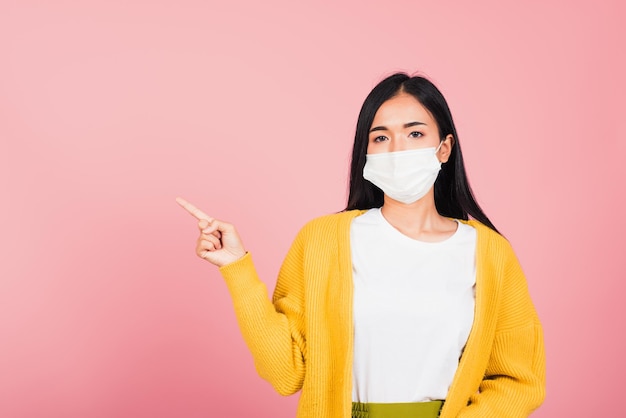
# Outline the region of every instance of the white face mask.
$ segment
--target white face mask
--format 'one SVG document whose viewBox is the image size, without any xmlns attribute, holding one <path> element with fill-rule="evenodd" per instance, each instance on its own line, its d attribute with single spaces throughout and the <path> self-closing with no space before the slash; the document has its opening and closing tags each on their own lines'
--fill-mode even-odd
<svg viewBox="0 0 626 418">
<path fill-rule="evenodd" d="M 388 197 L 406 204 L 412 203 L 423 197 L 433 186 L 440 170 L 441 164 L 436 155 L 441 146 L 441 141 L 438 147 L 434 147 L 403 151 L 372 154 L 367 154 L 363 174 L 364 178 L 380 188 Z"/>
</svg>

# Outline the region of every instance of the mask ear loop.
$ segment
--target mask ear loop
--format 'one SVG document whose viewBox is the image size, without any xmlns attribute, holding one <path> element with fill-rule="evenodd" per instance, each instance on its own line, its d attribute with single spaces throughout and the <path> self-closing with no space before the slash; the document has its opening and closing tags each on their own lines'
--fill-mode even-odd
<svg viewBox="0 0 626 418">
<path fill-rule="evenodd" d="M 438 156 L 437 158 L 437 153 L 438 153 L 444 141 L 440 141 L 440 143 L 438 147 L 436 149 L 434 153 L 435 159 L 436 157 L 439 162 L 441 165 L 441 160 L 440 162 Z"/>
</svg>

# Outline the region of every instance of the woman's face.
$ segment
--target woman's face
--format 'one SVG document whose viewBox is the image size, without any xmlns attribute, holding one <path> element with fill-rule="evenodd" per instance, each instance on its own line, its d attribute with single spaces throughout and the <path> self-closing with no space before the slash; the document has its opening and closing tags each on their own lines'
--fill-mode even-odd
<svg viewBox="0 0 626 418">
<path fill-rule="evenodd" d="M 431 115 L 421 103 L 411 95 L 405 93 L 401 93 L 383 103 L 376 113 L 369 133 L 367 153 L 371 154 L 400 151 L 439 146 L 440 138 L 437 124 Z M 452 144 L 452 138 L 450 134 L 442 145 L 440 150 L 437 154 L 441 162 L 447 161 Z"/>
</svg>

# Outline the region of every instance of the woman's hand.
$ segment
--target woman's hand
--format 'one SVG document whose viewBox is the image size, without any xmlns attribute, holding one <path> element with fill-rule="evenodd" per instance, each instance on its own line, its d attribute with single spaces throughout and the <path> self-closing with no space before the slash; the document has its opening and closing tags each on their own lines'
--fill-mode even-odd
<svg viewBox="0 0 626 418">
<path fill-rule="evenodd" d="M 196 254 L 200 257 L 219 267 L 235 261 L 243 257 L 246 253 L 240 238 L 233 225 L 215 219 L 209 216 L 195 206 L 181 198 L 176 198 L 177 203 L 198 220 L 198 226 L 200 230 L 200 235 L 197 242 L 196 250 Z"/>
</svg>

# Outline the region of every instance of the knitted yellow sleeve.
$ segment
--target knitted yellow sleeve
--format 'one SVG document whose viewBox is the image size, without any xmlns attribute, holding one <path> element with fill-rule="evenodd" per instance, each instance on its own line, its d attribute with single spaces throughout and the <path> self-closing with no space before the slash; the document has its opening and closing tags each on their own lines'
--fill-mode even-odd
<svg viewBox="0 0 626 418">
<path fill-rule="evenodd" d="M 244 339 L 253 356 L 256 368 L 260 376 L 271 383 L 275 390 L 282 395 L 290 395 L 301 389 L 304 380 L 306 359 L 306 343 L 304 333 L 304 322 L 303 311 L 304 301 L 302 255 L 302 240 L 299 235 L 290 249 L 280 270 L 273 299 L 269 300 L 266 286 L 258 277 L 251 256 L 247 254 L 239 260 L 221 267 L 220 271 L 225 280 L 232 297 L 236 316 Z"/>
</svg>

